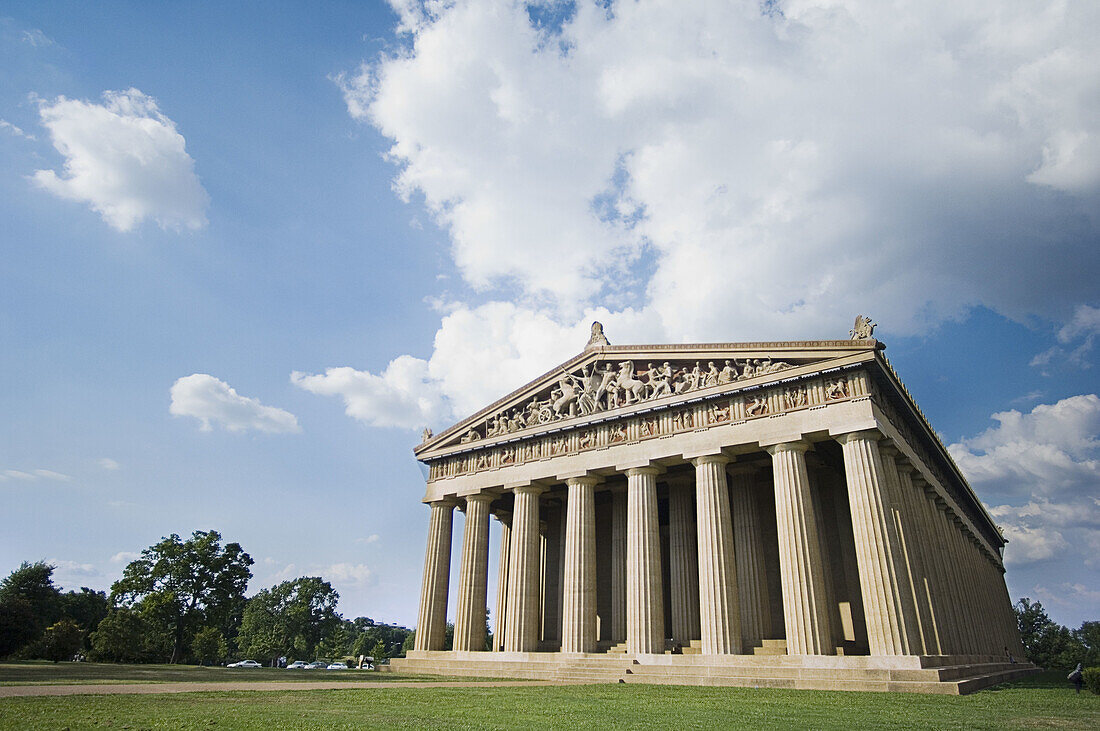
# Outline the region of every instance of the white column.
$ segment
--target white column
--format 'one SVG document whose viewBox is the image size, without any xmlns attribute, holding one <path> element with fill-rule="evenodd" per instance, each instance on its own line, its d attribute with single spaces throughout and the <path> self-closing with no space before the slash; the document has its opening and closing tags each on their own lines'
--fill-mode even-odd
<svg viewBox="0 0 1100 731">
<path fill-rule="evenodd" d="M 489 506 L 495 495 L 483 493 L 466 497 L 466 512 L 454 634 L 454 651 L 481 651 L 485 649 L 488 566 Z"/>
<path fill-rule="evenodd" d="M 430 503 L 431 509 L 420 605 L 413 649 L 420 651 L 443 649 L 445 640 L 447 600 L 450 568 L 450 554 L 453 512 L 456 502 L 452 500 L 441 500 Z"/>
<path fill-rule="evenodd" d="M 923 580 L 921 564 L 914 540 L 912 522 L 905 495 L 902 491 L 901 478 L 896 466 L 897 449 L 891 444 L 880 444 L 880 451 L 889 501 L 892 507 L 890 513 L 897 538 L 897 552 L 896 557 L 899 568 L 898 576 L 902 598 L 902 610 L 905 614 L 906 626 L 914 629 L 910 639 L 910 654 L 936 654 L 933 648 L 934 642 L 931 638 L 930 626 L 932 621 L 923 598 L 922 584 Z"/>
<path fill-rule="evenodd" d="M 613 643 L 625 642 L 627 634 L 626 629 L 626 572 L 627 500 L 626 491 L 620 486 L 612 488 L 611 570 L 610 637 Z"/>
<path fill-rule="evenodd" d="M 772 445 L 768 450 L 772 457 L 785 628 L 788 655 L 813 655 L 834 654 L 824 578 L 824 568 L 805 457 L 809 444 L 802 441 Z"/>
<path fill-rule="evenodd" d="M 691 640 L 700 638 L 697 544 L 691 485 L 681 482 L 669 483 L 669 529 L 671 624 L 672 637 L 683 645 L 688 645 Z"/>
<path fill-rule="evenodd" d="M 562 635 L 562 652 L 573 653 L 595 652 L 596 648 L 596 616 L 597 612 L 596 581 L 596 541 L 594 488 L 597 482 L 596 477 L 577 477 L 566 480 L 568 493 L 567 500 L 564 571 Z"/>
<path fill-rule="evenodd" d="M 891 514 L 891 507 L 878 444 L 880 434 L 868 430 L 841 435 L 837 440 L 842 446 L 858 568 L 871 655 L 898 655 L 911 654 L 910 643 L 915 634 L 915 627 L 906 626 L 905 619 L 909 613 L 904 610 L 899 571 L 897 536 Z"/>
<path fill-rule="evenodd" d="M 733 465 L 727 470 L 731 487 L 731 514 L 733 526 L 734 552 L 736 558 L 743 650 L 749 653 L 770 635 L 770 609 L 764 560 L 764 547 L 759 506 L 754 491 L 753 479 L 754 467 Z"/>
<path fill-rule="evenodd" d="M 664 627 L 658 510 L 655 479 L 659 469 L 652 467 L 628 469 L 626 585 L 627 653 L 662 653 L 664 649 Z"/>
<path fill-rule="evenodd" d="M 702 654 L 740 654 L 742 650 L 739 603 L 737 589 L 737 566 L 735 560 L 727 481 L 725 468 L 730 459 L 722 455 L 709 455 L 691 460 L 696 469 L 696 484 L 700 625 Z"/>
<path fill-rule="evenodd" d="M 540 617 L 540 555 L 539 496 L 545 489 L 540 485 L 529 485 L 514 488 L 515 499 L 510 550 L 509 583 L 505 641 L 505 650 L 516 652 L 534 652 L 538 648 Z"/>
<path fill-rule="evenodd" d="M 511 539 L 511 514 L 501 511 L 494 514 L 500 523 L 501 529 L 501 538 L 498 561 L 498 582 L 496 606 L 494 621 L 493 651 L 502 651 L 506 628 L 505 619 L 506 615 L 508 584 L 509 554 Z"/>
</svg>

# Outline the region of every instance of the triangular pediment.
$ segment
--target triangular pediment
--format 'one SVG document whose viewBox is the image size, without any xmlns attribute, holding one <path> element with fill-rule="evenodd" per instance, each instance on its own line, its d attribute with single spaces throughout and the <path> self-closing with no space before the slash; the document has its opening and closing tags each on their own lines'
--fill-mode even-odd
<svg viewBox="0 0 1100 731">
<path fill-rule="evenodd" d="M 872 339 L 844 341 L 799 341 L 590 347 L 581 353 L 421 444 L 415 451 L 420 459 L 431 459 L 434 455 L 496 443 L 513 441 L 535 433 L 568 428 L 575 424 L 611 418 L 651 406 L 657 408 L 798 377 L 873 358 L 881 344 Z"/>
</svg>

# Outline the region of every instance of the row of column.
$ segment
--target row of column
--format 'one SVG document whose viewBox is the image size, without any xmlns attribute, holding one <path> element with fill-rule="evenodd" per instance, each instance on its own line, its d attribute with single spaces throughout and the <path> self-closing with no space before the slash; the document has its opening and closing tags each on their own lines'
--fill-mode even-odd
<svg viewBox="0 0 1100 731">
<path fill-rule="evenodd" d="M 987 558 L 932 488 L 892 446 L 880 445 L 881 434 L 871 431 L 840 436 L 858 575 L 870 654 L 994 654 L 1004 647 L 1020 653 L 1012 610 L 999 566 Z M 695 457 L 694 515 L 689 487 L 673 483 L 669 493 L 670 590 L 673 636 L 679 639 L 700 637 L 703 654 L 734 654 L 759 645 L 771 631 L 761 523 L 748 471 L 721 455 Z M 771 446 L 783 618 L 788 654 L 834 654 L 835 590 L 827 564 L 820 506 L 805 463 L 809 443 L 798 441 Z M 625 637 L 628 653 L 661 653 L 666 647 L 657 496 L 657 466 L 643 465 L 626 470 L 626 492 L 613 495 L 611 575 L 613 590 L 610 636 Z M 545 487 L 530 485 L 514 488 L 514 511 L 502 521 L 496 633 L 505 651 L 530 652 L 538 648 L 540 600 L 539 498 Z M 595 652 L 597 643 L 595 476 L 566 479 L 564 562 L 562 567 L 561 652 Z M 485 647 L 489 507 L 493 494 L 467 496 L 454 642 L 454 650 L 479 650 Z M 443 649 L 453 500 L 433 501 L 415 648 L 419 650 Z"/>
</svg>

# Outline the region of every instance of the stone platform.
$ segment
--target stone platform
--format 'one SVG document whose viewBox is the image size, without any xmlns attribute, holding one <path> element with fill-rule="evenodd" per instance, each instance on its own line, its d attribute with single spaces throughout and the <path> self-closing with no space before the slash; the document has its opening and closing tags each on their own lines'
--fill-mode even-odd
<svg viewBox="0 0 1100 731">
<path fill-rule="evenodd" d="M 392 659 L 388 667 L 391 672 L 435 674 L 439 675 L 563 681 L 582 683 L 639 683 L 656 684 L 925 693 L 962 695 L 1037 672 L 1039 668 L 1027 663 L 1008 663 L 1003 656 L 895 656 L 891 657 L 752 655 L 591 654 L 487 652 L 411 651 L 406 658 Z"/>
</svg>

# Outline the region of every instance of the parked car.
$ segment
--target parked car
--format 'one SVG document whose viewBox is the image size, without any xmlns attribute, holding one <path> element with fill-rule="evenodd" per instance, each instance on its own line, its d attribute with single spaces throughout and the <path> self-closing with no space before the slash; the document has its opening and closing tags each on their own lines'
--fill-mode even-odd
<svg viewBox="0 0 1100 731">
<path fill-rule="evenodd" d="M 228 668 L 259 668 L 263 667 L 259 662 L 252 660 L 243 660 L 227 665 Z"/>
<path fill-rule="evenodd" d="M 327 668 L 329 670 L 347 670 L 348 668 L 347 664 L 343 662 L 337 662 L 328 665 Z"/>
<path fill-rule="evenodd" d="M 309 665 L 303 661 L 296 661 L 289 664 L 286 669 L 306 669 Z"/>
<path fill-rule="evenodd" d="M 327 663 L 323 662 L 312 662 L 307 665 L 304 669 L 327 669 Z"/>
</svg>

